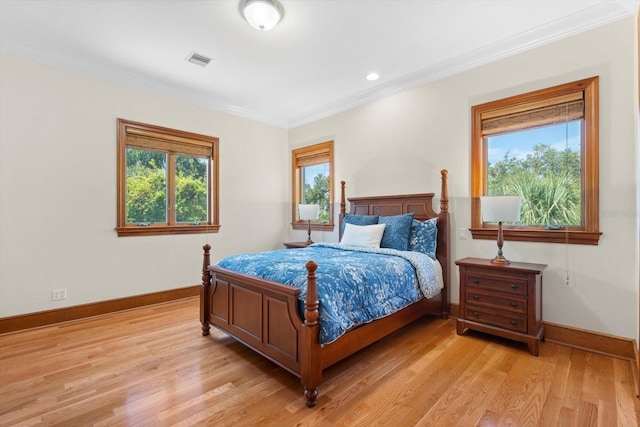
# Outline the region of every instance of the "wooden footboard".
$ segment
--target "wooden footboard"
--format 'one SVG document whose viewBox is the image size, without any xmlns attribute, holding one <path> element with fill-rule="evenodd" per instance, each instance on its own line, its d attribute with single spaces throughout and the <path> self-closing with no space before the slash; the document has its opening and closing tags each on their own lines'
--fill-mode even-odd
<svg viewBox="0 0 640 427">
<path fill-rule="evenodd" d="M 298 297 L 300 289 L 210 265 L 210 246 L 204 245 L 200 314 L 203 335 L 209 335 L 211 325 L 217 327 L 283 368 L 300 377 L 305 390 L 305 398 L 307 406 L 314 406 L 317 402 L 317 388 L 320 384 L 322 368 L 321 347 L 319 343 L 318 303 L 315 273 L 318 264 L 310 260 L 306 265 L 307 271 L 307 292 L 305 304 L 304 319 L 298 314 Z"/>
</svg>

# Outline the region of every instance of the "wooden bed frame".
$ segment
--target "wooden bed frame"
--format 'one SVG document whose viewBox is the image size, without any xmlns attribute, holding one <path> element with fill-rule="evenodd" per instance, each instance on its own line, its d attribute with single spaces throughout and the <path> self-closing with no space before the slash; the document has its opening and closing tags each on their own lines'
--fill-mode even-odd
<svg viewBox="0 0 640 427">
<path fill-rule="evenodd" d="M 433 193 L 408 195 L 350 198 L 350 213 L 366 215 L 397 215 L 413 212 L 416 219 L 421 221 L 438 216 L 437 257 L 443 269 L 444 287 L 439 295 L 430 299 L 425 298 L 393 314 L 351 330 L 332 343 L 325 345 L 319 344 L 318 303 L 315 271 L 318 265 L 313 261 L 306 262 L 306 267 L 308 271 L 304 318 L 300 317 L 298 299 L 299 289 L 272 281 L 238 273 L 210 264 L 210 245 L 205 245 L 200 300 L 200 315 L 203 336 L 209 335 L 211 324 L 300 378 L 304 389 L 305 404 L 310 408 L 316 405 L 323 370 L 341 360 L 427 314 L 434 314 L 447 319 L 449 312 L 448 286 L 449 282 L 449 224 L 447 178 L 447 170 L 441 170 L 442 188 L 439 214 L 433 210 Z M 343 180 L 341 186 L 340 225 L 345 215 L 345 184 Z"/>
</svg>

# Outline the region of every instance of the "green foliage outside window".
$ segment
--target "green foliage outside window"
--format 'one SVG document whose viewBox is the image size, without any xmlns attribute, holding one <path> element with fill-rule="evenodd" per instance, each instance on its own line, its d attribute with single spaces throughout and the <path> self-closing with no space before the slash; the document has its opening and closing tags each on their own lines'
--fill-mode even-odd
<svg viewBox="0 0 640 427">
<path fill-rule="evenodd" d="M 167 184 L 167 168 L 168 154 L 147 150 L 128 148 L 126 154 L 127 190 L 126 211 L 127 223 L 166 223 L 168 207 Z M 176 155 L 175 197 L 176 203 L 176 222 L 207 222 L 207 162 L 204 158 Z"/>
<path fill-rule="evenodd" d="M 522 196 L 521 214 L 519 224 L 534 225 L 580 226 L 582 222 L 581 175 L 581 162 L 580 153 L 569 149 L 559 151 L 555 148 L 544 144 L 534 146 L 533 152 L 527 154 L 525 158 L 517 159 L 506 153 L 501 161 L 488 165 L 488 195 L 518 195 Z"/>
<path fill-rule="evenodd" d="M 167 222 L 166 212 L 167 208 L 167 184 L 166 169 L 167 155 L 163 153 L 134 149 L 127 149 L 127 206 L 126 210 L 127 216 L 127 223 L 162 223 Z"/>
<path fill-rule="evenodd" d="M 176 222 L 207 222 L 207 164 L 206 159 L 179 155 L 176 158 Z"/>
<path fill-rule="evenodd" d="M 306 182 L 304 183 L 303 192 L 303 202 L 310 204 L 319 204 L 319 222 L 329 222 L 329 178 L 328 174 L 316 174 L 313 178 L 313 186 Z"/>
</svg>

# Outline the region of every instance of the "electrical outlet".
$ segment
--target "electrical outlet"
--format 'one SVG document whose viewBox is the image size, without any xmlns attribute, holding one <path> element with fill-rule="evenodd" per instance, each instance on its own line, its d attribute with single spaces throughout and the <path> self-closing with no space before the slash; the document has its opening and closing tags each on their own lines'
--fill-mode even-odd
<svg viewBox="0 0 640 427">
<path fill-rule="evenodd" d="M 55 301 L 67 299 L 67 292 L 66 288 L 62 289 L 52 290 L 52 301 Z"/>
</svg>

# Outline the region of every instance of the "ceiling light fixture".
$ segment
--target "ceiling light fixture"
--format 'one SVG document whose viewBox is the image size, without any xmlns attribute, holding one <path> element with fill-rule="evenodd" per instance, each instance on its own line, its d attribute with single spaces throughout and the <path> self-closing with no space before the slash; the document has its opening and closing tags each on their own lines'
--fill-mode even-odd
<svg viewBox="0 0 640 427">
<path fill-rule="evenodd" d="M 275 27 L 282 19 L 284 15 L 284 10 L 281 4 L 276 0 L 240 0 L 240 13 L 251 26 L 261 31 L 267 31 Z"/>
<path fill-rule="evenodd" d="M 369 81 L 373 81 L 378 80 L 380 76 L 379 75 L 378 73 L 372 72 L 366 76 L 366 79 Z"/>
</svg>

